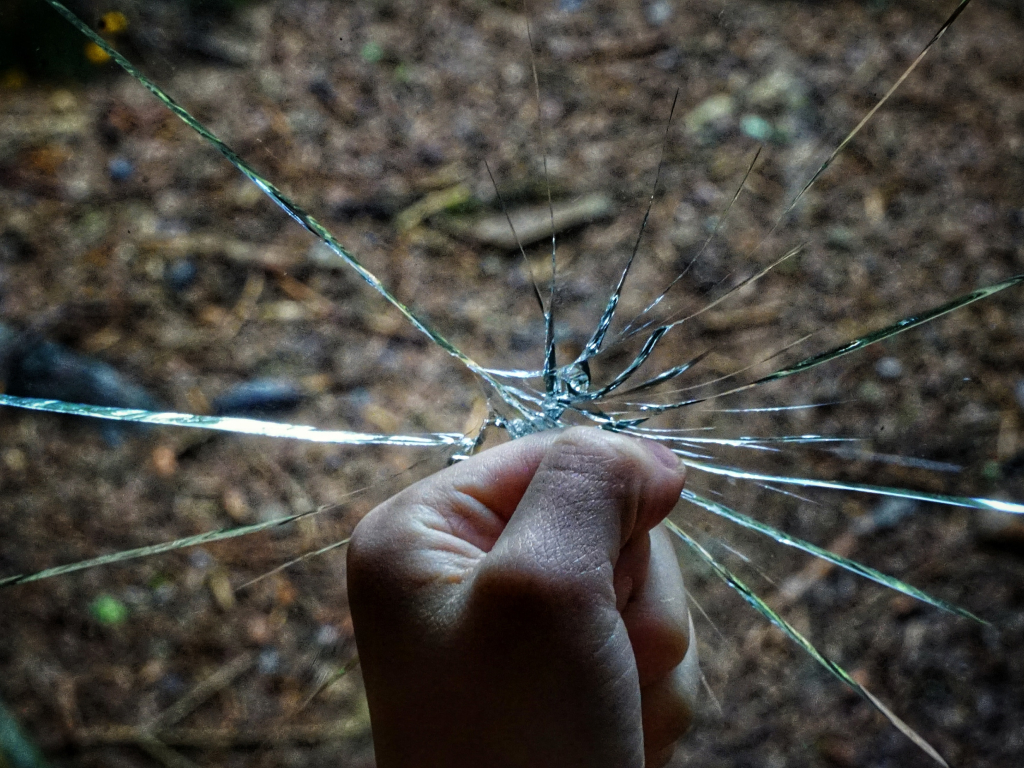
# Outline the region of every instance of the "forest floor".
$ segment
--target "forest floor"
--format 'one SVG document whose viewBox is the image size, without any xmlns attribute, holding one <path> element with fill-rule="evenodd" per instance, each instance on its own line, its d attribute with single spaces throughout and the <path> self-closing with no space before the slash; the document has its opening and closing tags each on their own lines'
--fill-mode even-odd
<svg viewBox="0 0 1024 768">
<path fill-rule="evenodd" d="M 662 150 L 665 167 L 621 313 L 635 314 L 700 251 L 764 139 L 765 148 L 727 222 L 665 306 L 691 308 L 795 245 L 804 249 L 766 279 L 688 322 L 655 361 L 669 366 L 711 348 L 700 375 L 710 380 L 744 367 L 764 372 L 768 354 L 812 332 L 807 355 L 1024 270 L 1024 22 L 1003 5 L 974 2 L 884 109 L 763 245 L 758 245 L 817 166 L 917 54 L 950 11 L 946 3 L 621 2 L 582 0 L 532 18 L 551 191 L 559 207 L 595 195 L 589 214 L 559 236 L 559 348 L 563 360 L 585 341 L 636 238 Z M 0 605 L 0 698 L 55 766 L 373 765 L 358 669 L 323 687 L 354 658 L 341 547 L 246 585 L 285 561 L 342 539 L 377 501 L 445 463 L 445 455 L 394 448 L 354 448 L 169 429 L 101 429 L 94 422 L 0 409 L 0 578 L 209 530 L 331 508 L 270 532 L 5 589 Z M 427 341 L 130 78 L 109 66 L 84 83 L 44 83 L 7 73 L 0 84 L 0 376 L 9 392 L 72 400 L 109 396 L 186 413 L 210 413 L 242 382 L 274 381 L 248 404 L 279 405 L 276 420 L 374 433 L 462 432 L 478 425 L 487 402 L 469 374 Z M 144 3 L 122 2 L 130 26 L 116 43 L 213 131 L 320 219 L 397 294 L 485 365 L 537 367 L 544 331 L 520 257 L 476 218 L 501 216 L 484 160 L 513 211 L 547 201 L 525 18 L 516 3 L 292 0 L 246 5 L 233 19 L 195 26 Z M 692 482 L 740 509 L 925 588 L 993 622 L 988 627 L 951 617 L 743 535 L 716 550 L 812 641 L 908 721 L 956 767 L 1024 765 L 1024 536 L 1021 525 L 955 508 L 796 488 L 797 496 L 694 474 Z M 1024 318 L 1019 287 L 823 369 L 711 405 L 728 409 L 830 403 L 792 412 L 689 410 L 668 423 L 738 434 L 853 435 L 864 439 L 849 453 L 799 449 L 748 458 L 752 468 L 1024 501 Z M 697 622 L 709 690 L 676 764 L 710 766 L 925 766 L 931 761 L 875 712 L 758 619 L 710 573 L 691 567 L 690 589 L 715 623 Z M 678 514 L 712 543 L 725 535 L 721 524 L 684 509 Z M 628 344 L 596 367 L 599 375 L 630 361 Z M 530 250 L 543 280 L 545 243 Z M 666 144 L 662 140 L 675 93 L 679 100 Z"/>
</svg>

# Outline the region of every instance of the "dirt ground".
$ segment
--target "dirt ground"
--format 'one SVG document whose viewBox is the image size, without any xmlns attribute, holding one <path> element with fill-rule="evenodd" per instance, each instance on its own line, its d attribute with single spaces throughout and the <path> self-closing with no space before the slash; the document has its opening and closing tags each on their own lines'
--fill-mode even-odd
<svg viewBox="0 0 1024 768">
<path fill-rule="evenodd" d="M 551 193 L 559 207 L 597 194 L 591 213 L 559 235 L 558 345 L 563 360 L 581 349 L 636 238 L 662 153 L 665 163 L 620 317 L 632 317 L 701 254 L 657 312 L 690 314 L 799 244 L 800 253 L 667 336 L 650 371 L 710 352 L 681 387 L 707 382 L 714 393 L 1024 270 L 1024 24 L 1015 5 L 975 1 L 873 121 L 790 212 L 787 208 L 822 161 L 909 64 L 952 10 L 950 2 L 862 3 L 566 0 L 533 8 L 530 19 L 540 86 L 540 130 L 524 13 L 517 2 L 268 0 L 221 18 L 176 15 L 163 3 L 93 3 L 90 24 L 119 8 L 128 22 L 114 42 L 219 136 L 320 220 L 400 297 L 486 366 L 539 367 L 544 330 L 520 256 L 480 225 L 501 213 L 485 162 L 512 211 L 545 204 L 544 145 Z M 0 601 L 0 698 L 54 766 L 373 765 L 358 670 L 336 678 L 355 658 L 339 547 L 247 584 L 280 565 L 342 539 L 376 502 L 446 462 L 439 450 L 354 448 L 165 428 L 114 430 L 91 421 L 0 409 L 0 578 L 226 527 L 327 510 L 268 532 L 3 589 Z M 417 332 L 135 82 L 108 64 L 95 64 L 88 81 L 46 82 L 12 69 L 0 75 L 0 373 L 8 392 L 72 400 L 91 396 L 197 414 L 224 410 L 227 394 L 296 424 L 384 433 L 459 432 L 478 425 L 487 401 L 469 374 Z M 691 488 L 901 578 L 988 619 L 989 627 L 950 617 L 684 507 L 676 516 L 815 644 L 902 716 L 955 767 L 1024 765 L 1024 536 L 1019 525 L 978 511 L 837 491 L 727 480 L 693 471 Z M 656 423 L 720 437 L 809 434 L 858 438 L 839 447 L 707 448 L 714 459 L 760 471 L 1024 501 L 1024 316 L 1019 287 L 814 371 L 676 412 Z M 699 643 L 709 692 L 676 766 L 926 766 L 931 760 L 685 555 L 698 616 Z M 637 339 L 614 347 L 595 368 L 606 377 L 630 361 Z M 763 141 L 761 156 L 715 238 L 703 249 Z M 543 280 L 550 243 L 527 248 Z M 254 394 L 237 386 L 272 381 Z"/>
</svg>

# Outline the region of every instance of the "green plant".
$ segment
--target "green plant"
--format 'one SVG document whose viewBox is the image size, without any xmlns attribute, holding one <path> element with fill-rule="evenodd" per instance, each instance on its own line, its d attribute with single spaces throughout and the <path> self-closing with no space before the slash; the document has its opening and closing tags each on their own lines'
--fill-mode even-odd
<svg viewBox="0 0 1024 768">
<path fill-rule="evenodd" d="M 684 416 L 669 424 L 665 428 L 678 430 L 707 430 L 709 427 L 715 427 L 726 434 L 723 437 L 713 434 L 677 432 L 670 434 L 679 450 L 686 451 L 694 469 L 703 470 L 719 478 L 745 479 L 754 483 L 755 495 L 758 488 L 767 486 L 770 491 L 779 491 L 778 484 L 795 485 L 803 493 L 808 489 L 841 490 L 841 491 L 867 491 L 873 494 L 878 488 L 866 488 L 865 485 L 877 485 L 843 477 L 848 468 L 840 467 L 839 479 L 811 480 L 792 471 L 751 469 L 736 469 L 734 464 L 724 457 L 730 454 L 739 455 L 757 450 L 753 453 L 756 465 L 764 452 L 783 446 L 798 453 L 820 448 L 834 449 L 848 446 L 834 442 L 845 437 L 842 433 L 829 431 L 809 435 L 806 432 L 793 432 L 790 437 L 758 432 L 762 426 L 771 427 L 775 425 L 765 423 L 775 417 L 765 416 L 766 413 L 782 413 L 781 408 L 794 406 L 804 412 L 811 411 L 822 391 L 828 391 L 828 376 L 814 381 L 814 386 L 806 390 L 792 389 L 789 394 L 797 399 L 784 405 L 779 400 L 748 399 L 749 396 L 767 389 L 773 381 L 790 381 L 790 374 L 807 372 L 812 376 L 817 375 L 816 364 L 840 359 L 847 352 L 895 338 L 896 334 L 912 328 L 947 311 L 980 299 L 1019 282 L 1019 278 L 990 281 L 992 286 L 976 292 L 965 293 L 962 299 L 952 301 L 925 302 L 922 305 L 914 301 L 912 312 L 891 312 L 889 306 L 880 308 L 889 313 L 883 322 L 863 323 L 861 329 L 853 333 L 842 333 L 843 328 L 824 329 L 835 331 L 836 341 L 849 342 L 852 337 L 858 340 L 849 347 L 832 347 L 836 352 L 824 352 L 822 355 L 794 356 L 794 359 L 804 361 L 791 364 L 772 366 L 773 359 L 767 353 L 776 351 L 775 347 L 748 348 L 746 358 L 740 358 L 751 366 L 739 365 L 739 373 L 749 373 L 749 387 L 740 388 L 732 396 L 740 399 L 740 404 L 733 407 L 741 413 L 725 412 L 725 414 L 709 407 L 708 404 L 719 397 L 726 397 L 725 391 L 732 387 L 727 383 L 721 389 L 714 391 L 712 400 L 688 396 L 686 409 L 680 407 L 683 401 L 648 402 L 639 409 L 624 410 L 623 414 L 613 415 L 604 402 L 609 401 L 613 392 L 607 382 L 616 382 L 616 376 L 620 371 L 630 370 L 635 362 L 637 370 L 646 360 L 651 371 L 650 377 L 653 376 L 662 384 L 682 376 L 691 369 L 698 373 L 702 365 L 708 365 L 708 359 L 703 354 L 707 345 L 703 344 L 687 348 L 682 344 L 669 348 L 669 340 L 660 329 L 651 333 L 652 329 L 660 328 L 656 325 L 647 327 L 647 335 L 640 334 L 633 337 L 633 348 L 627 345 L 617 353 L 613 350 L 611 355 L 606 355 L 609 361 L 601 368 L 601 359 L 596 354 L 603 341 L 590 333 L 594 317 L 586 318 L 586 306 L 569 306 L 559 310 L 557 319 L 567 323 L 580 339 L 576 352 L 579 353 L 579 346 L 591 352 L 585 352 L 585 358 L 593 353 L 593 374 L 579 361 L 577 366 L 545 365 L 536 372 L 536 378 L 542 381 L 541 396 L 527 391 L 519 383 L 521 380 L 515 377 L 500 377 L 484 366 L 469 362 L 468 356 L 460 351 L 467 346 L 457 338 L 454 344 L 444 339 L 433 330 L 436 324 L 419 319 L 424 314 L 421 310 L 414 310 L 397 300 L 392 302 L 399 312 L 412 322 L 430 341 L 438 345 L 476 373 L 476 375 L 487 382 L 491 389 L 491 396 L 496 407 L 492 415 L 499 425 L 514 435 L 537 428 L 547 428 L 564 422 L 575 409 L 589 411 L 588 414 L 578 414 L 579 418 L 588 418 L 600 422 L 610 416 L 615 422 L 608 425 L 637 432 L 647 428 L 634 420 L 644 418 L 658 411 L 698 412 L 699 416 Z M 736 262 L 720 265 L 717 273 L 714 268 L 702 274 L 706 262 L 713 253 L 701 252 L 699 261 L 694 261 L 693 275 L 698 278 L 698 287 L 714 289 L 715 283 L 728 276 L 729 267 L 734 266 L 752 270 L 748 273 L 751 278 L 761 275 L 761 267 L 777 262 L 780 271 L 786 267 L 797 270 L 797 276 L 813 276 L 814 279 L 828 279 L 807 266 L 808 256 L 801 256 L 796 249 L 782 249 L 785 254 L 781 259 L 759 254 L 767 254 L 767 249 L 762 252 L 754 249 L 735 247 L 726 255 L 733 256 Z M 222 420 L 215 417 L 207 418 L 153 415 L 134 413 L 104 411 L 95 407 L 83 408 L 77 406 L 46 404 L 17 400 L 13 397 L 4 398 L 7 404 L 52 409 L 157 423 L 190 424 L 200 426 L 219 426 L 230 431 L 243 431 L 286 436 L 304 430 L 287 427 L 260 427 L 251 423 L 244 425 L 239 422 Z M 782 539 L 783 535 L 775 527 L 766 528 L 763 523 L 756 523 L 712 498 L 711 495 L 729 489 L 726 480 L 707 479 L 707 485 L 711 493 L 701 493 L 698 491 L 689 491 L 686 500 L 700 508 L 755 529 L 760 525 L 762 531 L 766 530 L 777 540 Z M 714 537 L 708 537 L 703 542 L 693 538 L 693 533 L 680 529 L 679 534 L 697 552 L 698 556 L 705 559 L 711 568 L 729 579 L 763 613 L 774 621 L 781 622 L 778 614 L 751 597 L 751 593 L 739 581 L 738 568 L 726 568 L 720 564 L 721 556 L 708 551 L 709 541 L 714 542 Z M 795 192 L 800 192 L 799 184 L 794 189 L 792 179 L 786 178 L 787 168 L 770 167 L 766 172 L 754 162 L 744 160 L 738 166 L 735 163 L 731 174 L 733 186 L 743 179 L 761 185 L 758 194 L 763 194 L 766 186 L 791 187 Z M 936 493 L 931 491 L 887 492 L 899 499 L 924 499 L 979 508 L 1002 509 L 1007 511 L 1019 511 L 1019 505 L 969 495 L 954 495 L 949 493 Z M 716 156 L 715 143 L 723 144 L 716 134 L 715 118 L 697 125 L 687 124 L 684 117 L 681 128 L 691 130 L 696 146 L 710 147 L 705 153 L 710 159 L 722 162 L 727 149 L 730 157 L 735 157 L 734 147 L 722 145 L 720 152 Z M 420 421 L 420 426 L 433 433 L 426 438 L 427 444 L 454 446 L 469 451 L 472 442 L 463 440 L 460 431 L 450 428 L 446 432 L 430 429 L 431 420 L 427 406 L 421 407 L 421 412 L 413 415 L 412 422 Z M 657 135 L 662 131 L 653 127 L 659 121 L 663 122 L 665 109 L 657 116 L 658 119 L 643 126 L 642 138 L 635 140 L 641 148 L 636 153 L 642 157 L 638 165 L 645 165 L 649 177 L 659 163 L 652 161 L 657 151 L 642 151 L 661 146 Z M 554 321 L 551 312 L 547 311 L 542 325 L 545 342 L 537 346 L 544 360 L 550 360 L 554 339 Z M 786 350 L 790 340 L 798 340 L 802 333 L 794 333 L 801 326 L 800 318 L 772 336 L 781 352 Z M 690 325 L 698 327 L 699 332 L 694 334 L 699 340 L 700 332 L 714 334 L 718 332 L 713 324 L 701 326 L 701 318 L 710 313 L 708 311 L 725 305 L 720 303 L 722 297 L 713 295 L 713 305 L 701 310 L 701 314 L 690 318 Z M 867 450 L 853 453 L 854 459 L 844 459 L 841 453 L 813 454 L 819 461 L 841 461 L 851 462 L 871 457 L 865 454 L 876 454 L 873 458 L 887 458 L 876 455 L 885 451 Z M 377 443 L 395 446 L 396 441 L 388 437 L 367 437 L 350 434 L 338 435 L 343 442 L 358 445 L 366 443 Z M 851 247 L 849 236 L 834 226 L 829 230 L 828 239 L 835 252 Z M 917 461 L 919 466 L 927 466 L 930 461 L 933 467 L 939 465 L 932 455 L 903 457 L 895 464 L 904 468 L 915 468 L 913 463 Z M 283 522 L 281 519 L 272 519 L 232 530 L 230 536 L 258 529 L 278 528 Z M 641 291 L 641 298 L 634 300 L 631 315 L 643 310 L 657 292 Z M 756 283 L 752 280 L 736 280 L 734 297 L 743 297 L 745 291 L 749 292 Z M 426 307 L 430 314 L 439 315 L 446 304 L 453 303 L 448 296 L 438 296 L 433 306 Z M 868 404 L 882 399 L 887 395 L 875 383 L 876 391 L 861 390 Z M 241 298 L 263 290 L 258 278 L 250 276 L 246 279 L 246 285 L 254 287 L 247 293 L 245 287 L 241 290 Z M 430 239 L 429 233 L 420 232 L 419 237 L 422 238 L 413 245 L 428 252 L 436 242 Z M 359 275 L 375 289 L 390 296 L 380 283 L 365 269 Z M 631 178 L 628 191 L 635 192 L 644 188 L 649 195 L 650 178 L 634 181 Z M 906 427 L 913 424 L 916 416 L 897 413 L 892 423 Z M 308 519 L 308 510 L 301 511 L 301 503 L 290 504 L 293 514 L 286 517 Z M 790 289 L 796 281 L 782 272 L 782 282 L 776 284 L 777 289 Z M 638 373 L 632 380 L 615 385 L 622 389 L 644 382 L 644 377 Z M 666 166 L 670 170 L 678 157 L 671 155 L 676 144 L 671 139 L 666 145 L 670 156 Z M 811 219 L 822 214 L 821 209 L 808 211 L 797 208 L 796 213 Z M 281 266 L 264 262 L 262 265 L 271 276 L 281 272 Z M 265 191 L 275 192 L 255 173 L 248 174 Z M 341 119 L 358 120 L 358 115 L 345 114 L 345 108 L 335 103 L 334 108 L 342 113 Z M 599 42 L 585 54 L 595 56 L 609 55 L 604 53 Z M 104 557 L 104 562 L 120 561 L 126 558 L 126 552 Z M 731 210 L 725 221 L 736 223 L 735 217 L 743 216 L 738 205 L 736 211 Z M 230 534 L 200 534 L 202 543 Z M 545 280 L 540 280 L 541 290 L 538 292 L 542 306 L 546 303 Z M 845 558 L 835 559 L 840 565 L 855 569 L 860 568 Z M 577 253 L 576 260 L 576 279 L 586 272 L 578 267 L 583 256 Z M 804 107 L 797 102 L 791 105 L 790 118 Z M 524 169 L 517 168 L 515 161 L 506 163 L 509 166 L 505 170 L 513 173 Z M 914 289 L 904 286 L 895 292 L 905 297 Z M 910 589 L 894 581 L 884 579 L 883 582 L 907 591 Z M 728 364 L 717 363 L 726 366 L 718 369 L 724 376 L 733 373 Z M 307 220 L 307 227 L 323 237 L 324 233 Z M 494 355 L 499 360 L 509 359 L 505 350 L 497 350 L 499 354 Z M 532 137 L 517 135 L 517 141 L 534 143 Z M 755 269 L 745 264 L 738 258 L 749 259 L 758 265 Z M 672 305 L 669 298 L 662 304 L 670 311 L 680 305 Z M 352 259 L 343 248 L 340 255 L 353 266 Z M 489 329 L 484 322 L 485 331 L 495 334 L 496 325 L 493 320 Z M 782 119 L 787 117 L 785 106 L 780 107 L 777 103 L 772 108 L 783 112 Z M 644 287 L 654 280 L 649 274 L 641 280 Z M 302 291 L 286 281 L 281 284 L 289 286 L 298 296 Z M 698 298 L 699 292 L 683 295 L 686 300 Z M 672 242 L 670 238 L 654 239 L 654 242 L 663 244 Z M 645 433 L 655 437 L 669 437 L 670 433 Z M 380 56 L 367 64 L 375 66 L 386 57 Z M 776 372 L 757 375 L 761 370 L 774 367 Z M 658 349 L 648 362 L 645 358 L 657 344 Z M 751 340 L 739 338 L 736 345 L 751 344 Z M 152 554 L 156 550 L 145 547 L 139 554 Z M 750 222 L 741 218 L 738 223 L 743 230 Z M 754 218 L 761 218 L 765 209 L 756 209 Z M 21 577 L 11 579 L 11 583 L 30 581 Z M 374 41 L 365 41 L 361 47 L 352 50 L 366 50 L 365 46 Z M 733 349 L 731 345 L 716 346 L 714 349 Z M 693 252 L 696 255 L 704 238 L 698 238 L 698 247 Z M 901 316 L 910 320 L 900 320 L 897 325 L 890 324 Z M 782 509 L 781 515 L 791 514 L 793 509 Z M 849 677 L 833 668 L 836 673 L 850 682 Z M 197 519 L 202 519 L 204 513 L 193 511 Z M 473 140 L 472 130 L 462 139 Z M 293 209 L 292 215 L 302 219 L 302 214 Z M 705 454 L 713 450 L 717 455 L 712 459 Z M 753 154 L 753 148 L 747 145 L 747 157 Z M 568 83 L 555 83 L 568 91 Z M 829 349 L 830 345 L 824 342 L 818 349 Z M 435 262 L 429 265 L 441 270 L 443 267 Z M 887 293 L 880 285 L 878 293 L 885 296 Z M 791 266 L 800 257 L 800 265 L 795 268 Z M 597 324 L 599 328 L 609 327 L 602 321 Z M 603 389 L 599 397 L 592 397 L 593 393 Z M 700 51 L 687 52 L 687 55 L 700 55 Z M 873 383 L 870 379 L 860 378 L 865 384 Z M 510 79 L 524 76 L 513 72 Z M 376 50 L 387 50 L 378 42 Z M 670 181 L 677 183 L 681 181 L 678 175 Z M 205 513 L 208 519 L 216 516 L 208 511 Z M 635 237 L 637 229 L 632 227 L 631 238 Z M 604 312 L 611 322 L 611 313 L 607 309 Z M 603 381 L 604 385 L 591 384 L 591 381 Z M 795 631 L 791 628 L 785 630 L 795 637 Z M 835 405 L 820 406 L 822 408 L 834 409 Z M 740 431 L 731 431 L 738 422 Z M 384 330 L 385 333 L 393 333 L 390 326 Z M 719 106 L 730 106 L 724 99 Z M 834 400 L 836 395 L 826 395 L 827 399 Z M 793 212 L 795 201 L 786 213 Z M 346 295 L 351 295 L 352 289 L 346 288 Z M 55 575 L 53 571 L 44 571 L 46 575 Z M 671 317 L 671 312 L 666 312 L 662 317 Z M 477 332 L 481 329 L 473 326 L 470 330 Z M 784 505 L 789 497 L 783 497 L 781 503 Z M 882 135 L 880 140 L 885 143 L 887 136 Z M 557 189 L 559 179 L 556 174 L 555 187 Z M 294 124 L 301 125 L 301 120 L 295 119 Z M 745 170 L 752 178 L 743 177 Z M 565 361 L 565 348 L 560 363 Z M 822 330 L 812 321 L 815 330 Z M 760 245 L 756 239 L 750 245 Z M 391 268 L 400 274 L 401 268 Z M 723 320 L 721 317 L 715 318 L 720 324 Z M 937 309 L 929 310 L 924 308 L 934 306 Z M 571 96 L 565 97 L 566 102 L 571 101 Z M 262 159 L 273 160 L 273 155 Z M 797 545 L 807 550 L 802 542 Z M 658 375 L 659 370 L 665 372 L 665 375 Z M 668 206 L 659 205 L 663 211 Z M 661 304 L 654 310 L 662 310 Z M 557 156 L 557 147 L 552 154 Z M 269 215 L 265 210 L 260 215 Z M 198 543 L 192 538 L 189 543 Z M 782 93 L 787 99 L 790 94 Z M 714 40 L 708 45 L 714 47 Z M 717 114 L 723 114 L 721 107 Z M 770 83 L 763 86 L 767 90 Z M 690 268 L 680 269 L 680 273 Z M 58 568 L 57 572 L 67 572 Z M 870 205 L 878 207 L 873 201 Z M 280 291 L 287 290 L 279 286 Z M 775 279 L 769 274 L 768 279 Z M 769 295 L 776 295 L 769 290 Z M 183 451 L 176 453 L 179 457 Z M 876 332 L 873 329 L 884 329 Z M 526 290 L 530 290 L 526 282 Z M 648 388 L 653 390 L 654 384 Z M 413 73 L 413 83 L 416 73 Z"/>
</svg>

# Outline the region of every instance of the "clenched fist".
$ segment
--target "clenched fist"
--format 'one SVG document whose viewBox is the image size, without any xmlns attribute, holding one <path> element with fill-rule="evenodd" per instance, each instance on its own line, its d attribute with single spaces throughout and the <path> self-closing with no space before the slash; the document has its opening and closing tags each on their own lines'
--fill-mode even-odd
<svg viewBox="0 0 1024 768">
<path fill-rule="evenodd" d="M 576 428 L 530 436 L 493 448 L 415 484 L 372 511 L 356 528 L 347 557 L 350 603 L 370 709 L 378 768 L 653 768 L 669 762 L 676 740 L 688 728 L 699 676 L 682 576 L 661 522 L 678 500 L 685 470 L 665 447 L 596 429 Z"/>
</svg>

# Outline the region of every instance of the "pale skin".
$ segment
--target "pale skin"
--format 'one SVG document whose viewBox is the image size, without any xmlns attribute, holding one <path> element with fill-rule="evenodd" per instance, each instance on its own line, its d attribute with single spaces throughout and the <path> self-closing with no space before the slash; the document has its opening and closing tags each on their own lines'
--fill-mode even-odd
<svg viewBox="0 0 1024 768">
<path fill-rule="evenodd" d="M 573 429 L 529 436 L 486 451 L 411 486 L 371 512 L 355 529 L 348 555 L 349 597 L 369 705 L 378 768 L 656 768 L 669 762 L 676 741 L 689 727 L 699 676 L 691 622 L 677 559 L 661 522 L 677 502 L 686 476 L 681 464 L 665 447 L 594 429 Z"/>
</svg>

